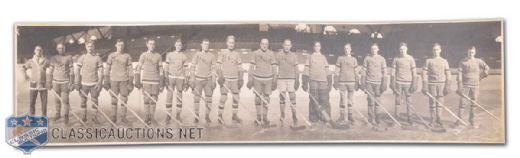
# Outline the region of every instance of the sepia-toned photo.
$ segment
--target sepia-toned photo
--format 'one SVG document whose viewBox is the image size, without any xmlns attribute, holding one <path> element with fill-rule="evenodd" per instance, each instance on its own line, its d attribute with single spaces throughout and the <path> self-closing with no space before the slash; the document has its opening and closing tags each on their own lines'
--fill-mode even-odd
<svg viewBox="0 0 520 158">
<path fill-rule="evenodd" d="M 502 144 L 506 143 L 504 65 L 504 22 L 501 18 L 485 20 L 358 23 L 360 22 L 326 22 L 204 23 L 98 24 L 22 23 L 14 25 L 15 55 L 14 61 L 15 93 L 14 116 L 21 116 L 19 120 L 7 121 L 14 128 L 31 124 L 30 115 L 33 120 L 47 118 L 45 123 L 37 122 L 39 128 L 47 126 L 47 146 L 151 144 L 278 143 L 437 143 Z M 14 129 L 8 136 L 16 136 L 21 132 Z M 37 139 L 27 140 L 38 145 Z"/>
</svg>

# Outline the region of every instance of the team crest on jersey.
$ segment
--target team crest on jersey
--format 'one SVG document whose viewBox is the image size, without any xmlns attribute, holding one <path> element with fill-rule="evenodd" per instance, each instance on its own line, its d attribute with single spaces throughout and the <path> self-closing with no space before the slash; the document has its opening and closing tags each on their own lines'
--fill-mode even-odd
<svg viewBox="0 0 520 158">
<path fill-rule="evenodd" d="M 8 144 L 22 151 L 26 154 L 30 153 L 37 148 L 46 144 L 48 140 L 48 122 L 46 117 L 42 116 L 31 116 L 27 114 L 22 116 L 12 116 L 6 119 L 6 126 L 7 124 L 6 133 L 6 140 Z"/>
</svg>

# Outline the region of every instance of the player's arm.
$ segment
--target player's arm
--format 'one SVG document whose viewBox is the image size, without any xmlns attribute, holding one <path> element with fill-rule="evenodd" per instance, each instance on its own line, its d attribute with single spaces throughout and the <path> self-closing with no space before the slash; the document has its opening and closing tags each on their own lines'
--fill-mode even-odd
<svg viewBox="0 0 520 158">
<path fill-rule="evenodd" d="M 103 86 L 105 90 L 108 90 L 110 87 L 110 74 L 112 63 L 112 56 L 113 58 L 112 54 L 110 54 L 107 59 L 106 66 L 104 70 Z"/>
<path fill-rule="evenodd" d="M 134 87 L 134 71 L 132 63 L 132 58 L 129 54 L 128 56 L 127 61 L 127 74 L 129 78 L 128 81 L 129 90 L 132 91 Z"/>
<path fill-rule="evenodd" d="M 359 82 L 362 89 L 362 90 L 366 88 L 366 79 L 368 68 L 368 61 L 367 57 L 365 57 L 363 63 L 363 65 L 361 69 L 361 73 L 360 82 Z"/>
<path fill-rule="evenodd" d="M 144 54 L 141 54 L 137 65 L 134 71 L 134 77 L 135 83 L 135 87 L 139 89 L 142 87 L 141 80 L 141 73 L 142 67 L 144 63 Z"/>
<path fill-rule="evenodd" d="M 252 52 L 250 63 L 248 71 L 248 82 L 246 86 L 247 86 L 247 88 L 251 89 L 253 85 L 253 74 L 256 68 L 256 53 L 254 52 Z"/>
<path fill-rule="evenodd" d="M 100 57 L 98 55 L 98 61 L 96 67 L 97 65 L 98 84 L 97 82 L 96 88 L 99 90 L 101 90 L 102 84 L 104 79 L 103 79 L 104 77 L 103 72 L 104 74 L 103 67 L 103 63 Z"/>
<path fill-rule="evenodd" d="M 81 82 L 82 78 L 81 74 L 83 65 L 83 55 L 81 55 L 78 59 L 76 64 L 75 73 L 75 81 L 74 81 L 76 86 L 75 89 L 79 91 L 81 88 Z"/>
<path fill-rule="evenodd" d="M 273 73 L 273 77 L 275 81 L 278 77 L 278 63 L 276 59 L 276 57 L 273 52 L 273 58 L 271 60 L 271 69 Z"/>
<path fill-rule="evenodd" d="M 302 76 L 302 89 L 305 91 L 307 91 L 309 87 L 309 79 L 310 71 L 309 73 L 310 69 L 310 61 L 311 55 L 308 55 L 306 61 L 305 60 L 304 70 Z"/>
<path fill-rule="evenodd" d="M 48 65 L 46 69 L 46 86 L 50 91 L 52 88 L 53 72 L 54 68 L 53 63 L 51 58 L 51 63 L 49 64 Z"/>
<path fill-rule="evenodd" d="M 387 86 L 388 80 L 386 76 L 387 76 L 387 67 L 386 60 L 387 59 L 383 58 L 381 66 L 382 79 L 380 80 L 382 81 L 381 84 L 381 93 L 385 92 L 387 90 L 388 84 Z"/>
<path fill-rule="evenodd" d="M 425 62 L 424 67 L 422 69 L 422 78 L 423 82 L 422 87 L 422 92 L 425 94 L 427 94 L 429 90 L 428 83 L 429 82 L 428 79 L 428 70 L 429 72 L 428 67 L 430 66 L 428 66 L 430 61 L 428 58 Z"/>
<path fill-rule="evenodd" d="M 27 62 L 22 65 L 22 69 L 24 77 L 25 80 L 29 80 L 29 75 L 27 74 L 27 70 L 31 68 L 30 60 L 32 59 L 30 59 L 26 61 Z"/>
<path fill-rule="evenodd" d="M 481 72 L 482 76 L 481 74 L 480 79 L 482 79 L 488 76 L 489 74 L 490 67 L 482 60 L 478 60 L 480 61 L 480 65 L 482 73 Z"/>
<path fill-rule="evenodd" d="M 237 65 L 238 75 L 238 88 L 241 89 L 244 83 L 243 76 L 244 78 L 243 74 L 244 76 L 244 69 L 242 67 L 242 60 L 239 54 L 237 59 L 237 63 L 236 67 Z"/>
<path fill-rule="evenodd" d="M 159 83 L 160 91 L 162 92 L 164 88 L 165 82 L 164 67 L 163 69 L 164 62 L 163 64 L 162 56 L 159 56 L 159 60 L 157 64 L 159 75 Z"/>
<path fill-rule="evenodd" d="M 397 69 L 396 64 L 397 66 L 396 61 L 397 63 L 395 56 L 394 58 L 391 65 L 390 76 L 390 86 L 389 84 L 391 91 L 392 89 L 395 93 L 396 81 L 396 67 Z"/>
<path fill-rule="evenodd" d="M 169 58 L 170 54 L 169 52 L 166 56 L 166 58 L 164 64 L 164 69 L 163 67 L 164 71 L 164 76 L 167 77 L 170 75 L 169 73 L 170 57 Z"/>
<path fill-rule="evenodd" d="M 298 90 L 298 89 L 300 86 L 300 73 L 298 65 L 298 61 L 296 56 L 295 54 L 295 59 L 294 70 L 293 70 L 295 74 L 295 75 L 294 79 L 295 77 L 294 89 L 297 90 Z"/>
<path fill-rule="evenodd" d="M 70 66 L 68 68 L 69 72 L 68 70 L 69 74 L 69 88 L 72 88 L 72 86 L 74 82 L 75 77 L 74 68 L 74 64 L 72 60 L 72 57 L 69 56 L 68 60 L 68 64 L 66 65 Z"/>
<path fill-rule="evenodd" d="M 416 64 L 414 58 L 412 58 L 414 57 L 410 58 L 411 66 L 412 77 L 412 81 L 409 91 L 411 92 L 409 93 L 414 93 L 417 89 L 418 82 L 417 71 Z"/>
<path fill-rule="evenodd" d="M 457 93 L 462 94 L 461 92 L 463 85 L 462 77 L 463 75 L 463 71 L 462 62 L 464 61 L 460 61 L 459 64 L 457 71 L 457 79 L 456 79 L 458 84 L 456 85 L 458 85 L 457 89 Z"/>
<path fill-rule="evenodd" d="M 443 92 L 445 96 L 448 95 L 449 91 L 449 90 L 448 86 L 449 87 L 451 83 L 451 74 L 448 61 L 446 59 L 445 61 L 445 71 L 446 79 L 444 87 L 444 92 Z"/>
<path fill-rule="evenodd" d="M 325 64 L 325 70 L 327 75 L 327 79 L 329 91 L 332 89 L 333 83 L 333 73 L 334 72 L 330 71 L 329 66 L 329 64 L 325 56 L 324 57 L 326 66 Z"/>
</svg>

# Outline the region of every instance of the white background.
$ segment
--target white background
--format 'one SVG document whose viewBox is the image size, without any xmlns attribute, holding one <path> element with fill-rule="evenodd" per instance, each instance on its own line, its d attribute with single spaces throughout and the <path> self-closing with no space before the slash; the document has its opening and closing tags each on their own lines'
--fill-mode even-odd
<svg viewBox="0 0 520 158">
<path fill-rule="evenodd" d="M 35 1 L 31 2 L 23 0 L 9 2 L 2 0 L 0 7 L 0 70 L 2 74 L 0 81 L 2 87 L 0 97 L 0 120 L 4 119 L 12 113 L 14 103 L 13 80 L 13 23 L 18 22 L 101 22 L 105 23 L 120 22 L 142 23 L 151 22 L 185 22 L 262 21 L 393 21 L 473 19 L 488 18 L 506 18 L 506 42 L 507 92 L 507 145 L 421 145 L 417 144 L 403 145 L 376 145 L 372 144 L 336 145 L 174 145 L 148 146 L 116 146 L 48 148 L 37 150 L 30 156 L 35 157 L 72 157 L 76 158 L 101 156 L 125 158 L 130 157 L 186 157 L 197 156 L 212 157 L 216 156 L 237 157 L 258 157 L 265 158 L 274 156 L 285 157 L 318 157 L 322 158 L 337 157 L 393 157 L 397 156 L 426 158 L 431 157 L 514 157 L 520 148 L 519 139 L 519 100 L 515 100 L 515 89 L 520 88 L 519 84 L 520 76 L 512 70 L 519 65 L 519 37 L 520 21 L 518 4 L 514 4 L 513 1 L 487 0 L 460 1 L 450 0 L 411 1 L 399 0 L 377 1 L 373 0 L 365 1 L 359 0 L 355 2 L 341 1 L 317 0 L 312 1 L 294 0 L 285 1 L 277 0 L 263 0 L 234 2 L 230 0 L 209 1 L 191 0 L 185 0 L 181 3 L 172 1 L 157 1 L 153 0 L 129 1 L 87 0 L 76 2 L 70 0 L 46 1 Z M 26 157 L 19 151 L 9 146 L 4 142 L 0 142 L 0 157 L 6 158 L 17 157 Z M 5 140 L 5 121 L 1 121 L 1 139 Z"/>
</svg>

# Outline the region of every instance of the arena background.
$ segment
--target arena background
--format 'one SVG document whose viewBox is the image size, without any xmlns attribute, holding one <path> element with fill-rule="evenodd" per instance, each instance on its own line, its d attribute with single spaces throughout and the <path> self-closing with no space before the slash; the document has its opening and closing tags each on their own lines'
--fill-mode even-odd
<svg viewBox="0 0 520 158">
<path fill-rule="evenodd" d="M 496 115 L 503 117 L 503 106 L 502 41 L 502 21 L 488 21 L 486 22 L 415 23 L 401 24 L 241 24 L 193 25 L 92 26 L 19 26 L 16 33 L 17 43 L 17 63 L 21 64 L 31 57 L 35 45 L 43 45 L 47 58 L 55 54 L 55 44 L 61 42 L 66 43 L 68 53 L 72 54 L 76 57 L 84 51 L 83 42 L 88 39 L 96 39 L 96 49 L 104 59 L 114 50 L 114 40 L 121 37 L 127 41 L 126 50 L 136 62 L 140 53 L 146 51 L 145 42 L 147 38 L 155 38 L 157 44 L 156 50 L 164 54 L 172 49 L 173 41 L 180 37 L 185 41 L 186 51 L 189 57 L 200 48 L 200 41 L 204 38 L 210 38 L 210 51 L 214 53 L 225 48 L 225 36 L 234 34 L 237 38 L 237 49 L 242 52 L 243 61 L 248 61 L 248 53 L 257 49 L 261 38 L 265 37 L 270 40 L 270 48 L 275 51 L 280 50 L 283 39 L 290 38 L 293 42 L 293 50 L 299 54 L 300 64 L 302 64 L 308 53 L 312 52 L 312 41 L 322 41 L 322 52 L 328 57 L 329 63 L 333 65 L 337 57 L 343 53 L 343 45 L 347 42 L 352 43 L 355 55 L 359 64 L 369 51 L 370 44 L 375 42 L 380 44 L 380 54 L 384 56 L 389 64 L 393 57 L 397 55 L 399 42 L 408 42 L 409 54 L 415 57 L 419 69 L 423 64 L 426 58 L 431 54 L 432 44 L 438 41 L 443 47 L 442 56 L 448 60 L 453 73 L 458 63 L 466 54 L 466 49 L 473 45 L 477 46 L 477 57 L 484 59 L 492 69 L 492 75 L 482 82 L 480 101 Z M 387 132 L 375 132 L 364 126 L 345 131 L 328 130 L 321 126 L 296 134 L 283 130 L 260 131 L 248 128 L 237 133 L 229 132 L 209 131 L 207 142 L 236 141 L 252 142 L 265 141 L 321 141 L 388 142 L 430 142 L 467 143 L 502 143 L 504 139 L 504 120 L 494 121 L 480 110 L 478 117 L 484 127 L 479 130 L 451 130 L 445 134 L 430 133 L 423 125 L 412 131 L 391 130 Z M 26 81 L 16 80 L 17 88 L 16 96 L 17 104 L 15 110 L 17 114 L 24 114 L 28 108 L 28 85 Z M 251 123 L 254 115 L 253 93 L 244 87 L 241 92 L 242 104 L 239 115 Z M 417 93 L 414 97 L 419 113 L 424 117 L 428 116 L 426 97 Z M 272 104 L 269 117 L 275 124 L 279 116 L 278 93 L 271 95 Z M 308 94 L 300 89 L 297 93 L 299 110 L 307 115 Z M 355 93 L 356 108 L 366 114 L 366 95 L 359 91 Z M 446 98 L 446 104 L 455 112 L 460 98 L 453 93 Z M 109 103 L 109 93 L 103 90 L 100 99 L 101 108 L 110 113 Z M 383 96 L 384 106 L 393 111 L 393 94 L 388 90 Z M 334 89 L 331 93 L 331 105 L 333 111 L 338 107 L 339 93 Z M 130 102 L 135 104 L 134 108 L 140 112 L 138 93 L 134 90 L 130 97 Z M 75 91 L 71 96 L 72 111 L 79 107 L 79 97 Z M 185 108 L 191 108 L 192 97 L 190 90 L 184 97 Z M 216 109 L 220 93 L 213 93 L 213 115 L 216 119 Z M 49 93 L 48 115 L 52 118 L 54 97 Z M 164 92 L 159 98 L 158 111 L 164 110 Z M 449 114 L 444 113 L 444 120 L 451 123 L 454 119 Z M 156 118 L 161 124 L 164 117 L 162 113 L 156 112 Z M 71 143 L 70 141 L 51 140 L 51 144 Z M 183 118 L 189 122 L 191 116 L 183 112 Z M 17 65 L 17 78 L 21 80 L 20 67 Z M 76 142 L 85 144 L 92 143 L 107 143 L 107 140 L 98 142 Z M 229 118 L 231 111 L 227 110 L 224 117 Z M 137 143 L 150 140 L 132 140 Z M 456 90 L 456 85 L 452 84 L 451 90 Z M 230 99 L 225 107 L 230 109 Z M 389 118 L 384 116 L 387 122 L 392 122 Z M 134 117 L 136 127 L 140 125 Z M 339 114 L 333 112 L 333 119 Z M 102 126 L 109 126 L 108 121 Z M 329 26 L 333 26 L 335 31 L 331 30 Z M 363 122 L 360 117 L 358 122 Z"/>
</svg>

